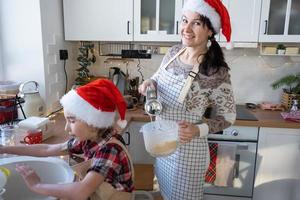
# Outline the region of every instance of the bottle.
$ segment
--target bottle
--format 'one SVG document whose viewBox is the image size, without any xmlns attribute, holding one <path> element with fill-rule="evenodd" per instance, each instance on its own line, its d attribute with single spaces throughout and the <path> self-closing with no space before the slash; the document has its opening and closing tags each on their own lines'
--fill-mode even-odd
<svg viewBox="0 0 300 200">
<path fill-rule="evenodd" d="M 298 101 L 297 100 L 293 100 L 293 104 L 290 110 L 290 112 L 294 112 L 298 111 Z"/>
</svg>

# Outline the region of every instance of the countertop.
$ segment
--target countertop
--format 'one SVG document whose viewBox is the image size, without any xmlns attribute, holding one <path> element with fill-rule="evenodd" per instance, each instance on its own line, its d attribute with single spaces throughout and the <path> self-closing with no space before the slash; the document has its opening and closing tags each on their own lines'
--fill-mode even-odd
<svg viewBox="0 0 300 200">
<path fill-rule="evenodd" d="M 234 125 L 239 126 L 245 126 L 262 127 L 281 128 L 285 128 L 300 129 L 300 123 L 293 122 L 284 120 L 279 113 L 282 111 L 272 111 L 257 109 L 249 111 L 258 119 L 258 121 L 238 120 L 235 121 Z M 65 141 L 69 138 L 68 134 L 64 131 L 65 121 L 63 113 L 59 113 L 51 120 L 55 120 L 54 126 L 51 131 L 54 137 L 47 138 L 44 142 L 47 143 L 57 143 Z M 146 122 L 150 122 L 150 117 L 144 113 L 144 112 L 141 108 L 132 109 L 127 111 L 126 115 L 126 119 L 129 125 L 132 121 Z"/>
<path fill-rule="evenodd" d="M 293 122 L 284 120 L 281 116 L 280 113 L 282 111 L 272 111 L 266 110 L 256 109 L 254 110 L 249 110 L 249 112 L 253 114 L 258 120 L 259 121 L 238 120 L 235 121 L 234 125 L 239 126 L 249 126 L 262 127 L 283 128 L 291 128 L 300 129 L 300 123 Z M 150 122 L 150 117 L 144 113 L 144 112 L 141 108 L 137 108 L 137 109 L 126 112 L 127 122 L 134 121 Z"/>
</svg>

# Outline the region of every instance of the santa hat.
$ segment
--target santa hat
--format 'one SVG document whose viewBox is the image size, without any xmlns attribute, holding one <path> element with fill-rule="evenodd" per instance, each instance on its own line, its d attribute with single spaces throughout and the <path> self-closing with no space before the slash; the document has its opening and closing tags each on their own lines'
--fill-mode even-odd
<svg viewBox="0 0 300 200">
<path fill-rule="evenodd" d="M 196 12 L 208 18 L 211 22 L 215 32 L 219 34 L 220 28 L 222 28 L 222 32 L 228 42 L 230 41 L 231 33 L 231 31 L 230 18 L 227 10 L 220 0 L 187 0 L 185 4 L 184 3 L 183 11 L 189 10 L 190 11 Z"/>
<path fill-rule="evenodd" d="M 117 123 L 121 128 L 125 128 L 127 124 L 125 117 L 126 109 L 127 105 L 122 95 L 116 86 L 110 80 L 100 79 L 79 87 L 75 90 L 70 91 L 62 97 L 60 101 L 65 110 L 79 119 L 85 122 L 89 125 L 100 128 L 104 128 L 111 127 L 114 123 L 116 111 L 118 111 L 120 118 Z"/>
</svg>

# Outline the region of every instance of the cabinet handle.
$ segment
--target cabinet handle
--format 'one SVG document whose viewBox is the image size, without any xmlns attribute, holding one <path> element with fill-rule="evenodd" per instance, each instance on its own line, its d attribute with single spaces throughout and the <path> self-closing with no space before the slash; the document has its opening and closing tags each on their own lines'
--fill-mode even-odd
<svg viewBox="0 0 300 200">
<path fill-rule="evenodd" d="M 127 137 L 128 139 L 126 143 L 125 141 L 125 145 L 128 145 L 126 146 L 130 145 L 130 132 L 126 131 L 125 134 L 127 134 Z"/>
<path fill-rule="evenodd" d="M 130 22 L 131 21 L 127 21 L 127 34 L 129 35 L 130 34 L 129 30 L 130 26 L 129 28 Z"/>
<path fill-rule="evenodd" d="M 264 34 L 267 34 L 267 32 L 268 20 L 265 20 L 265 30 Z"/>
<path fill-rule="evenodd" d="M 176 22 L 176 34 L 178 34 L 178 26 L 179 22 L 177 20 Z"/>
</svg>

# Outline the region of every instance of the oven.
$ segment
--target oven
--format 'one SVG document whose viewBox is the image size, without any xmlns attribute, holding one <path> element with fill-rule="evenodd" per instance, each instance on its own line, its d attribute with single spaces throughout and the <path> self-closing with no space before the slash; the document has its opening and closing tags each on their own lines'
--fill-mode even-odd
<svg viewBox="0 0 300 200">
<path fill-rule="evenodd" d="M 210 147 L 217 147 L 215 155 L 215 171 L 216 173 L 214 178 L 206 183 L 204 187 L 205 200 L 226 200 L 239 199 L 248 200 L 252 199 L 255 171 L 256 155 L 257 151 L 258 131 L 259 131 L 258 127 L 232 126 L 222 131 L 224 132 L 220 134 L 209 134 L 208 139 Z"/>
</svg>

